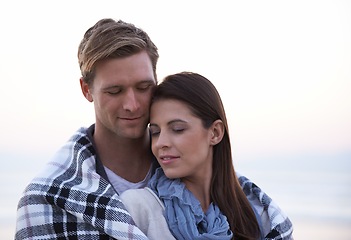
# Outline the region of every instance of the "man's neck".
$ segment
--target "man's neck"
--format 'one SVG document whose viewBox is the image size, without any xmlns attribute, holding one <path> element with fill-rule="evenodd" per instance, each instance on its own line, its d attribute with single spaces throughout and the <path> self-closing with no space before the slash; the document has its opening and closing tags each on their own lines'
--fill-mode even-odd
<svg viewBox="0 0 351 240">
<path fill-rule="evenodd" d="M 95 133 L 93 137 L 95 142 L 97 153 L 103 165 L 108 168 L 116 174 L 130 182 L 138 182 L 143 180 L 148 172 L 150 168 L 152 161 L 152 155 L 150 147 L 150 140 L 147 133 L 143 138 L 137 139 L 121 139 L 113 137 L 101 136 Z"/>
</svg>

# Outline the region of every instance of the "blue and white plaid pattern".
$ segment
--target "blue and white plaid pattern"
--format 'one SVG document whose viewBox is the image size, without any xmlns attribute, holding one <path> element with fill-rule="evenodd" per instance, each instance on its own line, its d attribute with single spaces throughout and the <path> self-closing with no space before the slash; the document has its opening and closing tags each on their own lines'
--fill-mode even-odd
<svg viewBox="0 0 351 240">
<path fill-rule="evenodd" d="M 293 238 L 292 234 L 293 230 L 292 224 L 290 220 L 273 200 L 265 193 L 255 184 L 244 176 L 240 176 L 238 173 L 238 178 L 241 186 L 248 199 L 258 199 L 264 208 L 268 213 L 269 218 L 271 227 L 271 231 L 265 236 L 264 240 L 292 240 Z"/>
<path fill-rule="evenodd" d="M 111 185 L 96 172 L 96 166 L 95 151 L 87 136 L 87 128 L 80 128 L 47 165 L 45 169 L 27 186 L 19 202 L 17 212 L 16 239 L 20 240 L 25 239 L 136 239 L 142 240 L 148 238 L 135 226 L 134 222 Z"/>
</svg>

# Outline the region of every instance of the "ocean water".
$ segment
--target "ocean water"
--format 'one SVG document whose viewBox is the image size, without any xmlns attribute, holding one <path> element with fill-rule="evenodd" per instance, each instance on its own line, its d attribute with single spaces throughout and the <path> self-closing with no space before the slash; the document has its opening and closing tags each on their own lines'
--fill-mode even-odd
<svg viewBox="0 0 351 240">
<path fill-rule="evenodd" d="M 311 240 L 315 239 L 322 240 L 330 239 L 345 240 L 351 240 L 351 153 L 330 155 L 317 155 L 279 156 L 262 158 L 240 159 L 235 161 L 236 170 L 251 179 L 267 193 L 281 208 L 289 217 L 294 225 L 294 240 Z M 50 156 L 24 156 L 13 154 L 7 154 L 1 153 L 0 158 L 1 167 L 0 176 L 1 197 L 0 202 L 0 239 L 5 240 L 14 239 L 15 223 L 17 202 L 26 185 L 43 166 Z"/>
<path fill-rule="evenodd" d="M 330 155 L 314 155 L 310 154 L 290 156 L 283 156 L 267 159 L 262 159 L 255 161 L 246 160 L 238 162 L 239 168 L 237 171 L 241 171 L 255 182 L 259 186 L 275 201 L 288 216 L 293 223 L 294 227 L 294 237 L 298 240 L 315 240 L 324 240 L 328 239 L 347 240 L 351 240 L 351 154 L 349 153 Z"/>
</svg>

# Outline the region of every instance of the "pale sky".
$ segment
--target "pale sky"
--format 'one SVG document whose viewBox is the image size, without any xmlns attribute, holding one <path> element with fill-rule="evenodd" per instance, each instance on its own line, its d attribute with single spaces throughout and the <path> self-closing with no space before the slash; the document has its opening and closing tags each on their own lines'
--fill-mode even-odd
<svg viewBox="0 0 351 240">
<path fill-rule="evenodd" d="M 85 31 L 101 18 L 108 17 L 131 22 L 147 31 L 159 49 L 158 77 L 160 81 L 165 75 L 187 70 L 200 73 L 211 80 L 219 90 L 225 105 L 230 126 L 233 147 L 236 158 L 252 158 L 262 155 L 300 154 L 305 153 L 333 154 L 351 151 L 351 1 L 157 1 L 23 1 L 1 1 L 0 6 L 1 43 L 0 48 L 0 74 L 1 78 L 0 99 L 1 123 L 0 153 L 21 152 L 28 154 L 52 154 L 81 126 L 89 126 L 94 120 L 93 105 L 85 100 L 80 90 L 79 81 L 80 74 L 76 54 L 78 45 Z"/>
</svg>

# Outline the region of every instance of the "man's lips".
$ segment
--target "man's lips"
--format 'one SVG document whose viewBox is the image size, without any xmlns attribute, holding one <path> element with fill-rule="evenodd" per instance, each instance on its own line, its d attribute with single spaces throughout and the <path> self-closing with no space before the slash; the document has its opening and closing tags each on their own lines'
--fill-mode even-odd
<svg viewBox="0 0 351 240">
<path fill-rule="evenodd" d="M 120 118 L 118 119 L 131 121 L 141 119 L 141 117 L 118 117 Z"/>
</svg>

